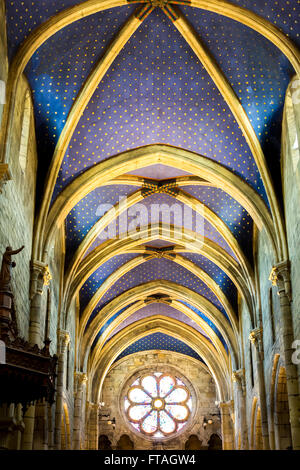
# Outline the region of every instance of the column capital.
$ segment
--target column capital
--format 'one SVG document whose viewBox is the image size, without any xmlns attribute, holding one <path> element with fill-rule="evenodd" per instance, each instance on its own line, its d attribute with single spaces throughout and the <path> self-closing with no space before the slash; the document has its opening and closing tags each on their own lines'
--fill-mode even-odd
<svg viewBox="0 0 300 470">
<path fill-rule="evenodd" d="M 75 371 L 77 372 L 74 372 L 74 378 L 78 385 L 85 384 L 87 381 L 87 374 L 79 371 Z"/>
<path fill-rule="evenodd" d="M 9 169 L 9 167 L 7 163 L 0 163 L 0 193 L 2 192 L 2 188 L 4 184 L 11 180 L 11 175 Z"/>
<path fill-rule="evenodd" d="M 289 259 L 284 261 L 279 263 L 273 266 L 270 274 L 269 279 L 272 283 L 273 286 L 277 286 L 278 290 L 278 295 L 286 295 L 291 302 L 291 292 L 290 269 L 290 263 Z"/>
<path fill-rule="evenodd" d="M 225 401 L 221 402 L 219 402 L 219 407 L 222 412 L 227 411 L 230 413 L 232 412 L 234 404 L 234 401 L 232 400 L 230 400 L 226 402 Z"/>
<path fill-rule="evenodd" d="M 256 347 L 258 347 L 262 339 L 263 328 L 255 328 L 250 332 L 249 339 L 252 344 Z"/>
<path fill-rule="evenodd" d="M 95 412 L 99 412 L 99 411 L 101 407 L 99 403 L 87 402 L 87 404 L 91 411 Z"/>
<path fill-rule="evenodd" d="M 59 340 L 60 345 L 61 353 L 64 353 L 66 348 L 68 345 L 70 341 L 70 336 L 68 332 L 64 330 L 58 330 Z"/>
<path fill-rule="evenodd" d="M 245 381 L 245 369 L 243 368 L 236 370 L 232 372 L 232 378 L 233 382 L 238 383 L 238 384 L 243 386 Z"/>
<path fill-rule="evenodd" d="M 36 260 L 32 260 L 31 263 L 31 298 L 36 294 L 43 294 L 43 287 L 49 285 L 52 278 L 48 264 Z"/>
</svg>

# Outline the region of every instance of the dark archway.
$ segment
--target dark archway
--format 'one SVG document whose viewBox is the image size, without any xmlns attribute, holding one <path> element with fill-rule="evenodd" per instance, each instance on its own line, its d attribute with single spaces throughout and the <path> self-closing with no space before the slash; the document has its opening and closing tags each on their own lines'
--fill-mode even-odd
<svg viewBox="0 0 300 470">
<path fill-rule="evenodd" d="M 117 444 L 116 450 L 134 450 L 134 445 L 132 441 L 127 434 L 123 434 L 120 438 Z"/>
<path fill-rule="evenodd" d="M 208 450 L 222 450 L 222 441 L 220 437 L 215 433 L 211 435 L 209 440 L 208 443 Z"/>
<path fill-rule="evenodd" d="M 186 440 L 185 446 L 185 450 L 201 450 L 202 445 L 201 445 L 202 443 L 196 435 L 191 435 L 187 441 Z"/>
<path fill-rule="evenodd" d="M 112 450 L 111 443 L 111 442 L 106 435 L 101 435 L 99 436 L 98 445 L 98 449 L 101 450 Z"/>
</svg>

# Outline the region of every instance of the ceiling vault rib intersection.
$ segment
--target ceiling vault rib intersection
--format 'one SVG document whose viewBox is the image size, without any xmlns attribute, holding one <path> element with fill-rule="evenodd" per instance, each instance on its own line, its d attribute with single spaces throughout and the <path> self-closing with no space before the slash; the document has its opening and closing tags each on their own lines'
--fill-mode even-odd
<svg viewBox="0 0 300 470">
<path fill-rule="evenodd" d="M 108 241 L 104 246 L 95 250 L 82 260 L 81 264 L 78 269 L 78 272 L 71 284 L 68 297 L 65 301 L 65 310 L 68 311 L 70 303 L 82 285 L 87 280 L 94 270 L 99 268 L 105 261 L 111 257 L 134 248 L 135 250 L 136 242 L 130 231 L 125 239 Z M 241 274 L 238 263 L 216 244 L 209 240 L 204 240 L 199 237 L 199 245 L 197 242 L 197 236 L 190 245 L 186 240 L 183 244 L 192 252 L 202 252 L 207 258 L 212 260 L 216 264 L 228 275 L 237 286 L 242 294 L 245 298 L 249 307 L 252 307 L 251 298 L 247 282 Z M 177 238 L 170 235 L 170 228 L 159 224 L 156 226 L 150 226 L 142 229 L 139 234 L 141 237 L 141 243 L 145 243 L 154 239 L 157 235 L 174 242 Z M 171 227 L 173 232 L 175 227 Z"/>
<path fill-rule="evenodd" d="M 126 203 L 125 205 L 121 202 L 114 206 L 103 215 L 89 231 L 76 251 L 73 259 L 70 263 L 65 279 L 65 292 L 68 293 L 68 287 L 72 279 L 72 273 L 74 273 L 82 259 L 99 234 L 114 220 L 123 212 L 134 205 L 139 203 L 142 199 L 142 190 L 138 190 L 126 199 Z M 200 203 L 199 201 L 189 194 L 181 190 L 178 190 L 176 199 L 182 202 L 197 212 L 197 208 L 201 207 L 199 213 L 201 215 L 211 223 L 221 235 L 236 256 L 244 273 L 251 279 L 253 276 L 252 269 L 249 263 L 232 233 L 223 221 L 206 206 Z"/>
<path fill-rule="evenodd" d="M 235 175 L 231 171 L 212 160 L 197 154 L 178 148 L 174 148 L 170 146 L 154 144 L 146 147 L 142 147 L 116 155 L 91 167 L 74 179 L 58 196 L 54 202 L 45 223 L 44 247 L 45 251 L 55 231 L 64 221 L 68 213 L 79 201 L 95 188 L 106 184 L 110 179 L 137 168 L 159 162 L 187 170 L 199 177 L 204 177 L 227 192 L 245 208 L 251 216 L 260 230 L 265 225 L 276 256 L 276 235 L 272 218 L 264 202 L 255 190 L 242 179 Z"/>
<path fill-rule="evenodd" d="M 104 281 L 95 293 L 82 313 L 78 330 L 78 335 L 80 339 L 83 336 L 89 317 L 96 307 L 100 300 L 111 286 L 115 283 L 118 278 L 122 276 L 135 267 L 155 257 L 150 255 L 149 257 L 139 256 L 135 257 L 134 259 L 123 265 Z M 235 314 L 225 295 L 214 280 L 201 269 L 185 258 L 176 254 L 172 261 L 184 267 L 194 274 L 207 285 L 216 296 L 224 308 L 230 320 L 235 333 L 238 334 L 238 325 Z"/>
</svg>

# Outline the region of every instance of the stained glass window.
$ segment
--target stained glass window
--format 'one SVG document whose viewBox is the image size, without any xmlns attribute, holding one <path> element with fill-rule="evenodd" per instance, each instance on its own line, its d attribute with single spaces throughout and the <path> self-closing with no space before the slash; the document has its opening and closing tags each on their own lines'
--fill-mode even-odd
<svg viewBox="0 0 300 470">
<path fill-rule="evenodd" d="M 185 426 L 189 418 L 192 407 L 192 398 L 189 390 L 182 380 L 172 375 L 157 372 L 142 376 L 134 381 L 128 391 L 127 395 L 124 399 L 124 408 L 127 417 L 132 426 L 143 434 L 156 438 L 166 437 L 174 434 Z"/>
</svg>

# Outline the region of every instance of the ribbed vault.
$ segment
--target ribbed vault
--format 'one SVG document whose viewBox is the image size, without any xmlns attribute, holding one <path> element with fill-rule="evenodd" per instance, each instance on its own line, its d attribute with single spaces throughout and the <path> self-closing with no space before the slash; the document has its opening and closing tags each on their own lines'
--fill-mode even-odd
<svg viewBox="0 0 300 470">
<path fill-rule="evenodd" d="M 257 300 L 253 271 L 253 230 L 266 230 L 275 263 L 288 257 L 281 211 L 280 191 L 275 191 L 280 158 L 280 139 L 271 138 L 280 128 L 284 95 L 291 76 L 300 72 L 297 36 L 280 17 L 280 5 L 287 3 L 266 1 L 260 9 L 250 1 L 193 0 L 185 1 L 66 0 L 62 2 L 45 1 L 45 6 L 33 8 L 26 1 L 7 2 L 7 33 L 11 61 L 7 89 L 7 102 L 1 131 L 6 143 L 1 154 L 1 163 L 7 163 L 19 75 L 25 74 L 32 90 L 34 104 L 39 157 L 39 178 L 45 189 L 40 189 L 32 258 L 45 264 L 58 231 L 64 231 L 66 250 L 61 310 L 65 325 L 74 299 L 77 306 L 77 368 L 89 373 L 91 401 L 99 399 L 104 378 L 113 362 L 132 344 L 150 334 L 170 335 L 192 348 L 206 364 L 216 382 L 220 401 L 229 398 L 231 368 L 241 367 L 238 301 L 244 299 L 252 327 Z M 294 22 L 296 12 L 288 6 Z M 145 310 L 151 304 L 151 314 Z M 263 63 L 256 58 L 260 53 Z"/>
</svg>

